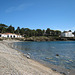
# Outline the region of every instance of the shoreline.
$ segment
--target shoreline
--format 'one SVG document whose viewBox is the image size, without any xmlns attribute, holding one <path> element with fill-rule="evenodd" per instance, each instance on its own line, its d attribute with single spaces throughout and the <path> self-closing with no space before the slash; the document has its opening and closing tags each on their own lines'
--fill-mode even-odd
<svg viewBox="0 0 75 75">
<path fill-rule="evenodd" d="M 0 75 L 61 75 L 61 74 L 55 71 L 52 71 L 51 68 L 49 68 L 45 66 L 34 60 L 30 59 L 29 59 L 24 56 L 23 55 L 22 53 L 16 50 L 11 48 L 11 47 L 8 46 L 8 43 L 16 42 L 15 41 L 4 40 L 5 41 L 0 41 L 0 67 L 1 71 L 0 69 Z M 16 41 L 17 42 L 18 42 L 20 41 Z"/>
<path fill-rule="evenodd" d="M 60 66 L 55 65 L 42 61 L 43 62 L 39 61 L 38 61 L 34 59 L 30 58 L 32 60 L 39 63 L 40 64 L 44 66 L 49 68 L 54 71 L 65 75 L 75 75 L 75 70 L 71 70 L 63 68 Z M 7 41 L 10 45 L 10 43 L 19 42 L 25 42 L 23 41 L 16 40 L 10 40 L 12 41 Z M 23 52 L 16 50 L 19 52 L 25 57 L 27 58 L 26 54 L 25 56 L 24 53 L 21 53 Z M 14 47 L 11 48 L 16 49 Z M 6 41 L 6 40 L 5 39 L 5 41 Z"/>
<path fill-rule="evenodd" d="M 50 69 L 54 72 L 61 73 L 59 74 L 66 75 L 75 75 L 75 70 L 71 70 L 63 68 L 60 66 L 58 66 L 51 64 L 43 62 L 41 62 L 31 58 L 29 59 L 21 52 L 17 50 L 11 46 L 11 48 L 15 50 L 20 53 L 21 53 L 21 55 L 29 60 L 31 60 L 40 64 L 41 65 L 42 65 Z M 25 41 L 13 40 L 10 41 L 9 39 L 8 41 L 6 40 L 4 41 L 8 43 L 8 44 L 16 42 L 23 42 Z M 53 74 L 51 75 L 55 75 L 57 74 Z M 37 75 L 38 75 L 38 74 L 37 73 Z M 49 73 L 49 75 L 50 75 L 50 74 Z"/>
<path fill-rule="evenodd" d="M 29 37 L 19 38 L 4 38 L 0 37 L 0 40 L 14 40 L 27 41 L 32 41 L 36 42 L 47 41 L 75 41 L 75 37 L 61 37 L 49 36 L 31 36 L 33 37 Z"/>
</svg>

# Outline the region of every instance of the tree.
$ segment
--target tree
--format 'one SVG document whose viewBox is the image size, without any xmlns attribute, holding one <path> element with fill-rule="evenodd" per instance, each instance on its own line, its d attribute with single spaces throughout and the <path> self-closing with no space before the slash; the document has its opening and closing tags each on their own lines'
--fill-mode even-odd
<svg viewBox="0 0 75 75">
<path fill-rule="evenodd" d="M 50 30 L 50 35 L 53 36 L 54 36 L 54 32 L 56 32 L 54 30 Z"/>
<path fill-rule="evenodd" d="M 3 26 L 1 34 L 2 33 L 6 33 L 7 28 L 4 28 Z"/>
<path fill-rule="evenodd" d="M 75 37 L 75 30 L 73 33 Z"/>
<path fill-rule="evenodd" d="M 7 32 L 12 33 L 14 33 L 15 29 L 14 26 L 13 28 L 11 24 L 7 29 Z"/>
<path fill-rule="evenodd" d="M 34 29 L 31 31 L 33 37 L 34 36 L 35 36 L 36 31 Z"/>
<path fill-rule="evenodd" d="M 16 34 L 20 34 L 20 27 L 17 27 L 17 29 L 15 31 Z"/>
<path fill-rule="evenodd" d="M 70 29 L 69 32 L 72 32 Z"/>
<path fill-rule="evenodd" d="M 6 32 L 6 29 L 8 26 L 4 24 L 0 24 L 0 33 L 2 33 Z"/>
<path fill-rule="evenodd" d="M 37 36 L 43 36 L 43 31 L 41 29 L 37 29 L 36 32 L 37 32 Z"/>
<path fill-rule="evenodd" d="M 24 28 L 21 28 L 20 30 L 20 34 L 23 35 L 24 33 Z"/>
<path fill-rule="evenodd" d="M 5 27 L 3 28 L 7 27 L 8 27 L 8 26 L 4 24 L 0 24 L 0 27 Z"/>
<path fill-rule="evenodd" d="M 56 37 L 57 35 L 58 37 L 61 33 L 61 31 L 57 30 L 55 32 Z"/>
<path fill-rule="evenodd" d="M 50 33 L 50 28 L 47 28 L 46 32 L 46 36 L 47 34 L 49 37 Z"/>
<path fill-rule="evenodd" d="M 46 32 L 43 28 L 43 35 L 46 35 Z"/>
<path fill-rule="evenodd" d="M 28 37 L 32 35 L 32 33 L 31 29 L 27 28 L 25 28 L 25 33 L 27 37 L 28 35 Z"/>
</svg>

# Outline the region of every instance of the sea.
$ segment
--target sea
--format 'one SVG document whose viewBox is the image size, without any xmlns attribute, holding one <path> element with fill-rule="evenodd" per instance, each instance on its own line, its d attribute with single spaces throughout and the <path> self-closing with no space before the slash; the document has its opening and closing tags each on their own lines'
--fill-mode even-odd
<svg viewBox="0 0 75 75">
<path fill-rule="evenodd" d="M 56 65 L 64 68 L 67 69 L 75 70 L 75 41 L 47 41 L 49 42 L 45 41 L 43 42 L 15 42 L 13 45 L 13 47 L 19 51 L 23 52 L 22 53 L 30 55 L 31 58 L 37 61 L 41 61 L 42 63 L 42 61 L 47 63 L 50 64 Z"/>
</svg>

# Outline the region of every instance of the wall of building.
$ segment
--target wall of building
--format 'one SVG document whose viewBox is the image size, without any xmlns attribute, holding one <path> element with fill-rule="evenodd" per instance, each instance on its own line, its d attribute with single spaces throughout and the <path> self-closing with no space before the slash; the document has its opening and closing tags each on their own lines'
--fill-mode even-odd
<svg viewBox="0 0 75 75">
<path fill-rule="evenodd" d="M 21 35 L 11 34 L 0 34 L 0 37 L 9 38 L 21 38 L 22 36 Z"/>
<path fill-rule="evenodd" d="M 73 37 L 75 36 L 71 33 L 73 32 L 67 32 L 65 33 L 61 33 L 61 37 Z"/>
</svg>

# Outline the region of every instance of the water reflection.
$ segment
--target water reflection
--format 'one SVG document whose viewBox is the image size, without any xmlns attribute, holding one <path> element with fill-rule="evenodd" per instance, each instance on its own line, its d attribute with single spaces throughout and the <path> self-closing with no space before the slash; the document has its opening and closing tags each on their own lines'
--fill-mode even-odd
<svg viewBox="0 0 75 75">
<path fill-rule="evenodd" d="M 13 46 L 20 51 L 24 53 L 30 53 L 32 57 L 33 58 L 37 60 L 42 60 L 47 62 L 50 63 L 57 65 L 63 66 L 64 67 L 68 69 L 75 69 L 75 50 L 74 52 L 75 48 L 75 41 L 61 41 L 57 42 L 24 42 L 14 43 Z M 56 56 L 56 54 L 59 54 L 59 56 Z"/>
</svg>

